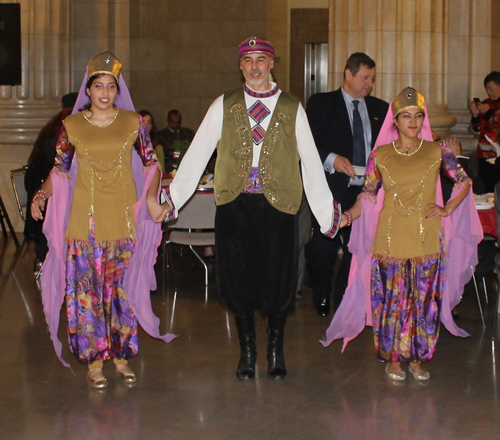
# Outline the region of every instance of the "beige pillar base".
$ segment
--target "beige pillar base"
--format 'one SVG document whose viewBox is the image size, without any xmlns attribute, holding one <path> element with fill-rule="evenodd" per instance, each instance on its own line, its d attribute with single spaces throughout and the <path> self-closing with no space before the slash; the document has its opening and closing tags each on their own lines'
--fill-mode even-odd
<svg viewBox="0 0 500 440">
<path fill-rule="evenodd" d="M 445 137 L 449 136 L 451 128 L 455 126 L 457 122 L 457 118 L 449 112 L 448 107 L 442 107 L 438 108 L 434 107 L 428 107 L 428 113 L 432 129 L 441 137 Z"/>
<path fill-rule="evenodd" d="M 4 105 L 0 106 L 0 138 L 2 144 L 28 144 L 33 145 L 42 127 L 61 110 L 61 106 L 56 100 L 54 104 L 33 105 L 27 104 L 20 104 Z"/>
</svg>

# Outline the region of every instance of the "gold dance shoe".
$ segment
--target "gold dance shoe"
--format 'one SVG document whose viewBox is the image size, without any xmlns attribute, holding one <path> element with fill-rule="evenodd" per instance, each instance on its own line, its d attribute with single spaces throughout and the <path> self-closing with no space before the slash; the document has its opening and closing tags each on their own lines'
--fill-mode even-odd
<svg viewBox="0 0 500 440">
<path fill-rule="evenodd" d="M 125 384 L 133 384 L 137 382 L 137 378 L 134 372 L 131 370 L 128 372 L 123 372 L 116 370 L 119 377 Z"/>
<path fill-rule="evenodd" d="M 415 380 L 422 381 L 429 380 L 430 378 L 430 374 L 428 371 L 418 372 L 413 371 L 413 370 L 410 363 L 409 370 L 409 371 L 413 376 Z"/>
<path fill-rule="evenodd" d="M 387 362 L 385 369 L 385 371 L 388 377 L 393 380 L 398 381 L 404 381 L 406 378 L 406 374 L 404 371 L 400 372 L 394 373 L 389 372 L 388 369 L 390 364 L 388 363 Z"/>
<path fill-rule="evenodd" d="M 90 375 L 90 370 L 87 375 L 87 381 L 90 387 L 96 389 L 105 389 L 108 385 L 107 379 L 104 376 L 96 378 L 92 378 Z"/>
</svg>

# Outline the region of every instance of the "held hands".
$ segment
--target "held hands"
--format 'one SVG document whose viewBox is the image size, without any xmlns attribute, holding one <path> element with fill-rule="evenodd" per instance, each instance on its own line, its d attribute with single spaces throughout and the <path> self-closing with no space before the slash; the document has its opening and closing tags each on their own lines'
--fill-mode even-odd
<svg viewBox="0 0 500 440">
<path fill-rule="evenodd" d="M 339 228 L 342 228 L 347 226 L 351 226 L 353 218 L 351 212 L 348 210 L 343 213 L 342 212 L 341 222 Z"/>
<path fill-rule="evenodd" d="M 148 197 L 146 201 L 148 212 L 152 218 L 152 219 L 155 222 L 159 223 L 164 222 L 170 211 L 170 207 L 167 202 L 161 204 L 157 201 L 155 197 Z"/>
<path fill-rule="evenodd" d="M 344 212 L 341 218 L 340 228 L 342 228 L 348 225 L 348 219 Z"/>
<path fill-rule="evenodd" d="M 337 156 L 334 161 L 333 166 L 336 172 L 340 172 L 345 174 L 352 178 L 354 178 L 356 175 L 352 166 L 351 162 L 345 157 L 341 156 Z"/>
<path fill-rule="evenodd" d="M 439 206 L 439 205 L 432 203 L 430 203 L 427 207 L 427 208 L 425 212 L 425 217 L 431 220 L 437 217 L 445 217 L 449 215 L 449 213 L 445 206 L 444 208 Z"/>
</svg>

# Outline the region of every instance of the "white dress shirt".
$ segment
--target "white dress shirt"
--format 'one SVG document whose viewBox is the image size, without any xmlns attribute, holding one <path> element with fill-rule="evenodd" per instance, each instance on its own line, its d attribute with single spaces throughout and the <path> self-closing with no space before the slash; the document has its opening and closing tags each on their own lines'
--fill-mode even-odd
<svg viewBox="0 0 500 440">
<path fill-rule="evenodd" d="M 173 181 L 170 186 L 170 193 L 177 212 L 184 205 L 194 192 L 209 160 L 221 137 L 223 125 L 224 109 L 223 103 L 224 95 L 222 95 L 213 102 L 208 111 L 182 161 Z M 323 233 L 329 232 L 333 223 L 333 197 L 326 181 L 321 162 L 307 119 L 303 106 L 299 104 L 296 117 L 296 128 L 297 148 L 301 161 L 302 181 L 309 205 L 319 224 Z M 274 95 L 266 98 L 257 98 L 244 93 L 247 109 L 259 99 L 272 113 L 260 124 L 266 131 L 282 90 Z M 253 157 L 252 166 L 258 166 L 262 143 L 258 145 L 253 144 Z M 251 127 L 255 126 L 255 122 L 249 117 Z"/>
<path fill-rule="evenodd" d="M 359 101 L 358 108 L 363 125 L 365 145 L 365 156 L 367 160 L 371 152 L 372 134 L 371 129 L 371 125 L 365 99 L 363 98 L 354 98 L 351 96 L 341 86 L 341 90 L 349 117 L 351 128 L 353 128 L 353 116 L 354 106 L 353 101 L 355 100 Z M 339 155 L 332 152 L 327 157 L 323 164 L 324 170 L 331 174 L 335 174 L 334 164 L 335 160 Z M 364 176 L 356 176 L 355 178 L 351 178 L 349 182 L 349 186 L 362 186 L 364 183 Z"/>
</svg>

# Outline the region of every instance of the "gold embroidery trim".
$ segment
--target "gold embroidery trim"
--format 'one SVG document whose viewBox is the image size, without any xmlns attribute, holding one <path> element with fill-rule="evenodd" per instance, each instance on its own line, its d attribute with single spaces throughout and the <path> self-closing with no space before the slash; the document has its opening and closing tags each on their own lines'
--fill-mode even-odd
<svg viewBox="0 0 500 440">
<path fill-rule="evenodd" d="M 438 164 L 440 164 L 442 159 L 439 158 L 426 170 L 421 178 L 417 187 L 409 190 L 402 190 L 390 174 L 388 169 L 383 165 L 377 163 L 377 166 L 386 171 L 391 186 L 386 192 L 386 197 L 392 194 L 393 198 L 393 204 L 394 208 L 390 213 L 388 221 L 388 227 L 386 240 L 387 246 L 387 252 L 390 253 L 392 222 L 394 211 L 396 211 L 400 216 L 408 217 L 412 215 L 416 212 L 419 214 L 419 232 L 422 244 L 425 240 L 425 231 L 423 223 L 423 211 L 422 207 L 423 193 L 427 179 L 431 170 Z M 414 206 L 408 206 L 409 202 Z M 410 195 L 402 195 L 406 193 Z"/>
<path fill-rule="evenodd" d="M 106 161 L 94 159 L 83 145 L 83 143 L 73 136 L 69 136 L 74 145 L 75 142 L 79 144 L 84 152 L 91 171 L 91 201 L 90 210 L 88 216 L 92 217 L 95 211 L 95 195 L 96 179 L 102 183 L 103 188 L 108 188 L 120 181 L 122 185 L 122 191 L 126 217 L 127 226 L 130 237 L 134 237 L 135 234 L 131 217 L 131 209 L 127 203 L 127 198 L 125 180 L 123 174 L 123 157 L 130 139 L 133 135 L 137 136 L 138 130 L 134 130 L 127 138 L 116 158 Z M 94 164 L 109 165 L 107 168 L 99 168 Z M 109 172 L 113 172 L 112 177 L 108 177 Z"/>
</svg>

